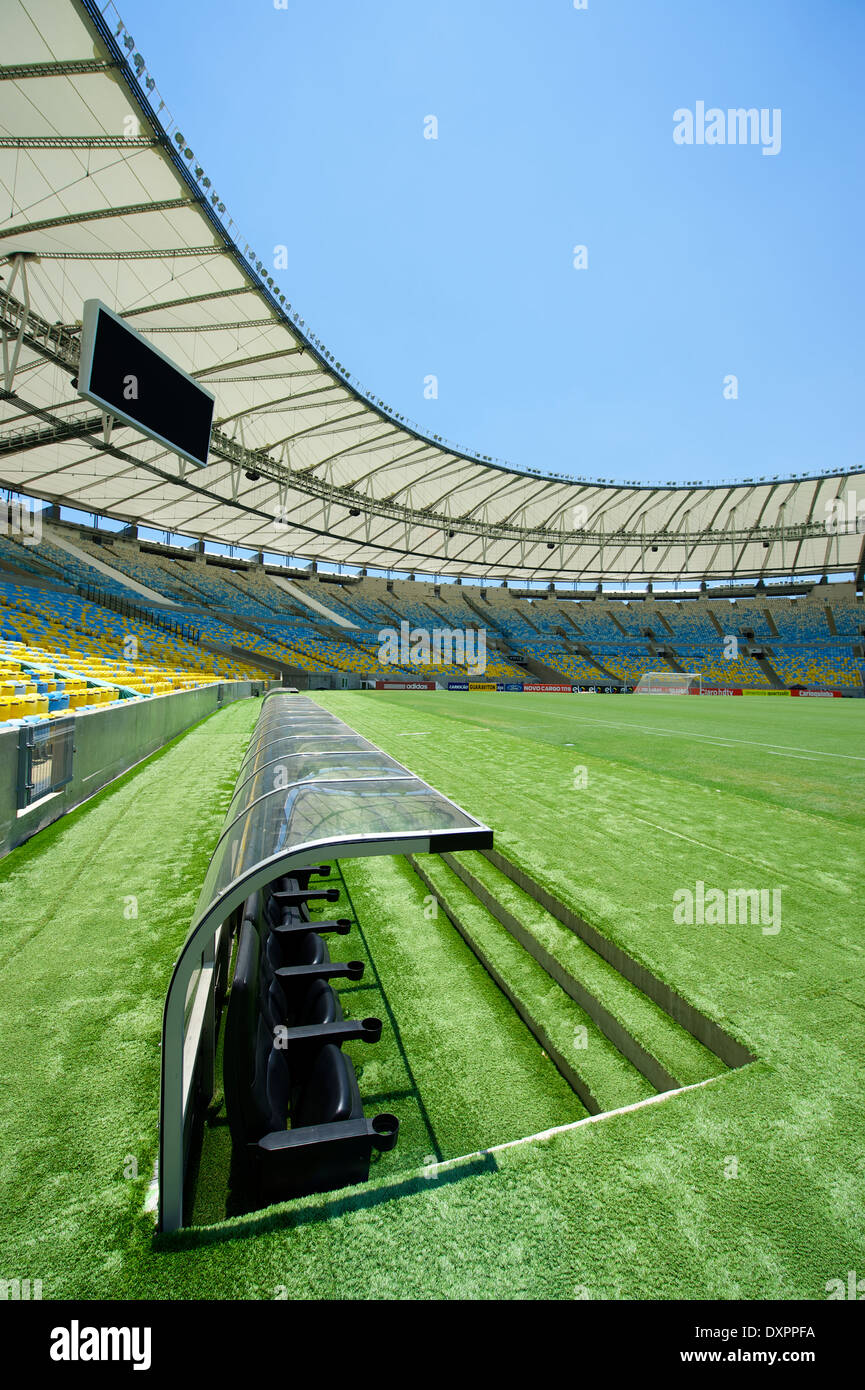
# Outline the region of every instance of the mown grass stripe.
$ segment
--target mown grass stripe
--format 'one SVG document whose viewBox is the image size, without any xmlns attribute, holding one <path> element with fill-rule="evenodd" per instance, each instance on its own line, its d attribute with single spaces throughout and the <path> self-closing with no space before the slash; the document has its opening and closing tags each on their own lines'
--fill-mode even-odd
<svg viewBox="0 0 865 1390">
<path fill-rule="evenodd" d="M 368 860 L 345 860 L 340 864 L 358 922 L 362 926 L 367 955 L 374 964 L 418 1092 L 438 1143 L 434 1156 L 429 1146 L 425 1153 L 436 1159 L 518 1136 L 529 1128 L 580 1116 L 585 1112 L 551 1061 L 543 1056 L 535 1040 L 442 911 L 433 915 L 424 887 L 405 859 L 387 857 Z M 364 1081 L 375 1074 L 367 1069 L 386 1040 L 384 1033 L 381 1044 L 348 1052 L 366 1065 Z M 365 1102 L 376 1093 L 363 1091 Z M 363 1013 L 371 1011 L 364 999 Z"/>
</svg>

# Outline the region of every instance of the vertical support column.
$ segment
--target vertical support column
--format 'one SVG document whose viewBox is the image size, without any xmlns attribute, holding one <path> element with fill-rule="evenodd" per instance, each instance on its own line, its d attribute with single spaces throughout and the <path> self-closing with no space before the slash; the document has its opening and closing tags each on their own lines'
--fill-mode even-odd
<svg viewBox="0 0 865 1390">
<path fill-rule="evenodd" d="M 13 285 L 20 274 L 22 289 L 23 311 L 19 328 L 11 354 L 9 350 L 10 336 L 6 328 L 2 329 L 3 380 L 6 391 L 11 392 L 25 333 L 28 325 L 30 306 L 29 287 L 26 266 L 28 259 L 39 259 L 32 253 L 19 252 L 14 255 L 11 262 L 12 267 L 7 284 L 3 307 L 4 317 L 8 317 L 9 304 Z"/>
</svg>

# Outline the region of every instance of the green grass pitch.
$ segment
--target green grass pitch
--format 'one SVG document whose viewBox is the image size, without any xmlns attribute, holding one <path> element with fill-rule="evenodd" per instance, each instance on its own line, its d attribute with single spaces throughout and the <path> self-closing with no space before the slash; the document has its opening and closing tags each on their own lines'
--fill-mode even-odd
<svg viewBox="0 0 865 1390">
<path fill-rule="evenodd" d="M 213 716 L 0 863 L 0 1025 L 4 1062 L 0 1101 L 0 1266 L 4 1278 L 42 1279 L 44 1297 L 613 1298 L 825 1298 L 827 1282 L 865 1271 L 863 930 L 865 703 L 857 701 L 322 691 L 315 698 L 494 828 L 500 852 L 748 1047 L 758 1060 L 648 1105 L 643 1080 L 601 1054 L 596 1061 L 598 1089 L 635 1107 L 587 1121 L 586 1110 L 445 914 L 430 915 L 428 891 L 402 859 L 343 863 L 354 929 L 335 951 L 367 960 L 363 991 L 343 995 L 350 1012 L 386 1018 L 380 1045 L 355 1051 L 367 1110 L 397 1109 L 403 1125 L 398 1150 L 377 1162 L 365 1187 L 226 1218 L 220 1184 L 225 1141 L 215 1126 L 203 1156 L 195 1227 L 161 1240 L 146 1206 L 156 1152 L 160 1022 L 164 994 L 260 706 L 248 701 Z M 496 956 L 558 1039 L 577 1017 L 467 900 L 455 874 L 434 865 L 482 946 Z M 780 890 L 779 930 L 753 923 L 677 924 L 673 894 L 696 886 Z M 595 965 L 600 992 L 648 1032 L 686 1084 L 708 1072 L 695 1044 L 677 1039 Z M 534 928 L 555 944 L 553 927 L 539 919 Z"/>
</svg>

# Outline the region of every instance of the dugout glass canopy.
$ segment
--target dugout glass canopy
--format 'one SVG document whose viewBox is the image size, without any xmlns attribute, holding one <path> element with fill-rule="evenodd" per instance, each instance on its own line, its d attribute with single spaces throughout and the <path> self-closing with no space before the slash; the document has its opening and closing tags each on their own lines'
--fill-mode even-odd
<svg viewBox="0 0 865 1390">
<path fill-rule="evenodd" d="M 194 1120 L 212 1093 L 216 1022 L 215 1000 L 219 946 L 232 914 L 253 892 L 281 877 L 325 859 L 487 848 L 494 842 L 491 830 L 308 697 L 275 690 L 265 697 L 261 714 L 241 767 L 224 825 L 212 856 L 189 932 L 171 977 L 163 1017 L 159 1181 L 159 1224 L 164 1232 L 183 1225 L 185 1167 Z"/>
</svg>

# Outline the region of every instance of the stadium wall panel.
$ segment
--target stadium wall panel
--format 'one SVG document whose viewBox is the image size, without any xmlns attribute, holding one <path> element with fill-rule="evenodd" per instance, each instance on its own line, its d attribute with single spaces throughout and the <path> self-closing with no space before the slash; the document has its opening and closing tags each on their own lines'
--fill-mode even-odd
<svg viewBox="0 0 865 1390">
<path fill-rule="evenodd" d="M 19 730 L 15 728 L 0 733 L 0 857 L 95 794 L 113 780 L 221 707 L 267 689 L 269 682 L 227 682 L 198 689 L 141 700 L 132 700 L 104 709 L 75 716 L 73 778 L 64 788 L 19 813 L 17 805 L 17 781 Z"/>
</svg>

